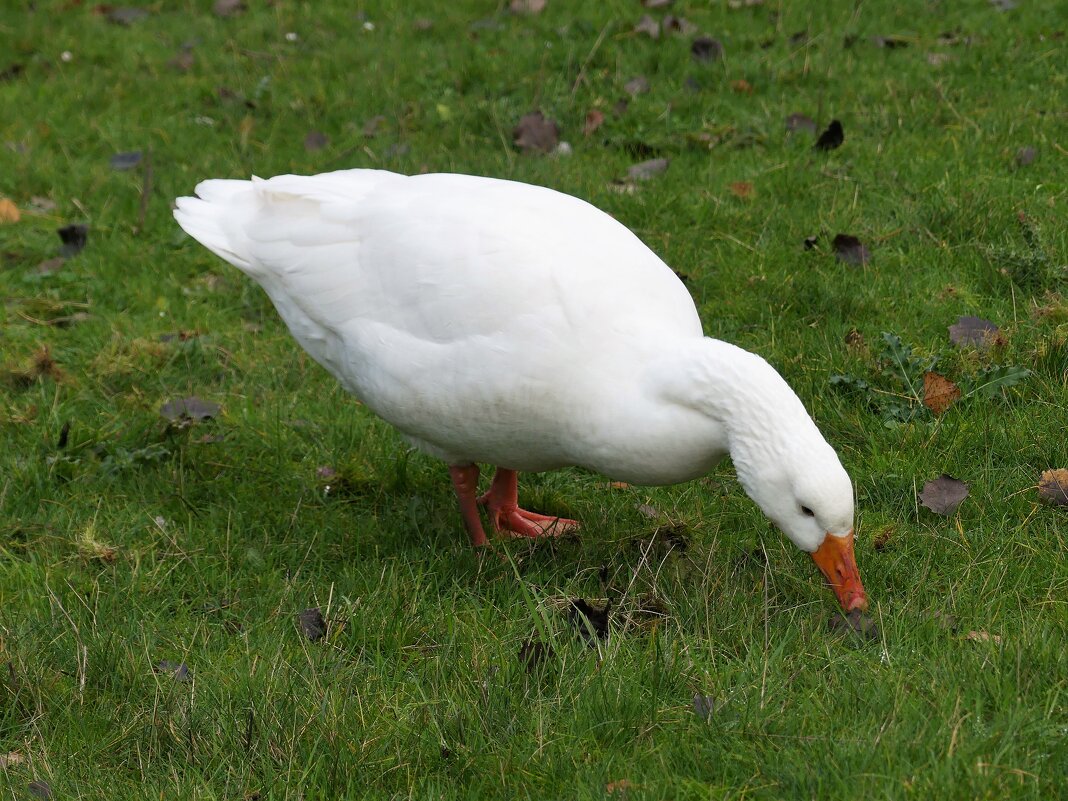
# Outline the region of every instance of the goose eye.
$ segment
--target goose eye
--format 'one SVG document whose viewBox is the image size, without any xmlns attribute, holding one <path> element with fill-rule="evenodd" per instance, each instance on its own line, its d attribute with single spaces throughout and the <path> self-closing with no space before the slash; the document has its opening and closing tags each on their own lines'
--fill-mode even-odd
<svg viewBox="0 0 1068 801">
<path fill-rule="evenodd" d="M 808 517 L 815 517 L 813 510 L 806 506 L 802 505 L 800 509 L 803 514 Z"/>
</svg>

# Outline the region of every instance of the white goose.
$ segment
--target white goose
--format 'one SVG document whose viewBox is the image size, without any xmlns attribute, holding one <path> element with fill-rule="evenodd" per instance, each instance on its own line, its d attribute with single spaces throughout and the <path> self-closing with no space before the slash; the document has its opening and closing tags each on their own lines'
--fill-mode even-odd
<svg viewBox="0 0 1068 801">
<path fill-rule="evenodd" d="M 686 481 L 705 474 L 729 452 L 744 490 L 799 548 L 811 553 L 845 609 L 867 608 L 867 600 L 853 556 L 853 496 L 850 478 L 790 387 L 764 359 L 725 342 L 705 337 L 692 298 L 671 269 L 623 225 L 585 201 L 545 188 L 515 182 L 454 174 L 401 175 L 384 171 L 357 169 L 310 176 L 281 175 L 267 180 L 207 180 L 196 186 L 197 197 L 178 198 L 174 216 L 189 235 L 260 283 L 302 348 L 416 447 L 447 462 L 464 521 L 475 547 L 487 543 L 477 507 L 484 504 L 494 530 L 525 536 L 553 535 L 577 527 L 577 522 L 530 513 L 517 506 L 517 473 L 580 465 L 630 483 L 659 485 Z M 497 467 L 489 492 L 477 498 L 478 462 Z"/>
</svg>

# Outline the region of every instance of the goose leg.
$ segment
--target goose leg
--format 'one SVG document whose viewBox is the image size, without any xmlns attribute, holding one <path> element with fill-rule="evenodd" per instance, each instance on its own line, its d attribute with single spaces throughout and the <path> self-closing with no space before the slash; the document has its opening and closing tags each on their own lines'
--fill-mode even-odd
<svg viewBox="0 0 1068 801">
<path fill-rule="evenodd" d="M 463 520 L 471 539 L 472 546 L 477 548 L 487 545 L 487 539 L 482 526 L 478 509 L 477 490 L 479 474 L 479 467 L 473 464 L 464 466 L 449 465 L 450 476 L 458 499 Z"/>
<path fill-rule="evenodd" d="M 516 471 L 498 467 L 489 491 L 477 499 L 478 503 L 487 507 L 490 522 L 497 532 L 509 532 L 514 535 L 534 538 L 545 536 L 557 536 L 576 530 L 579 526 L 577 521 L 560 517 L 543 515 L 518 508 L 518 480 Z"/>
</svg>

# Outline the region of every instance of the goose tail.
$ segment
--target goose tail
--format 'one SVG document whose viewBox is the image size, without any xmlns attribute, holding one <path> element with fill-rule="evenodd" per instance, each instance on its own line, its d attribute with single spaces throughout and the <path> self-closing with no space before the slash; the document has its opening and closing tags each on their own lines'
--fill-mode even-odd
<svg viewBox="0 0 1068 801">
<path fill-rule="evenodd" d="M 254 182 L 259 178 L 252 181 L 231 179 L 212 179 L 203 181 L 195 187 L 196 197 L 180 197 L 176 199 L 173 215 L 178 224 L 192 237 L 207 248 L 236 267 L 249 274 L 257 273 L 254 262 L 247 257 L 247 248 L 241 244 L 245 238 L 241 234 L 243 226 L 255 211 L 257 204 Z"/>
</svg>

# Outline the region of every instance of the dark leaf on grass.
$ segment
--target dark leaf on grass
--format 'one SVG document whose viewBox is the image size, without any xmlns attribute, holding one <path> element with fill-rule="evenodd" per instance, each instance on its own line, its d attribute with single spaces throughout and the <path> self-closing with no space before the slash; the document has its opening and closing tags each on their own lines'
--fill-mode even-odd
<svg viewBox="0 0 1068 801">
<path fill-rule="evenodd" d="M 511 0 L 509 7 L 510 11 L 514 14 L 535 15 L 539 14 L 546 8 L 547 0 Z"/>
<path fill-rule="evenodd" d="M 304 636 L 309 640 L 313 642 L 317 642 L 325 636 L 327 631 L 327 624 L 321 613 L 320 609 L 316 607 L 307 609 L 301 612 L 298 616 L 299 625 Z"/>
<path fill-rule="evenodd" d="M 57 232 L 63 244 L 60 252 L 63 257 L 68 258 L 77 254 L 83 250 L 87 243 L 88 230 L 88 226 L 84 224 L 75 223 L 57 229 Z"/>
<path fill-rule="evenodd" d="M 624 84 L 624 90 L 633 97 L 650 92 L 650 83 L 646 77 L 639 75 L 631 79 Z"/>
<path fill-rule="evenodd" d="M 584 136 L 588 137 L 596 131 L 603 123 L 605 119 L 604 113 L 596 109 L 591 109 L 586 115 L 585 121 L 583 129 Z"/>
<path fill-rule="evenodd" d="M 305 138 L 304 143 L 305 150 L 309 152 L 317 151 L 326 147 L 329 142 L 329 138 L 323 133 L 314 129 L 308 133 Z"/>
<path fill-rule="evenodd" d="M 897 49 L 906 47 L 911 43 L 908 39 L 899 35 L 891 35 L 889 36 L 876 36 L 872 37 L 872 42 L 876 47 L 886 49 Z"/>
<path fill-rule="evenodd" d="M 961 390 L 956 384 L 937 373 L 930 371 L 924 373 L 924 389 L 923 404 L 937 416 L 941 415 L 961 397 Z"/>
<path fill-rule="evenodd" d="M 515 144 L 524 151 L 548 153 L 555 149 L 559 140 L 559 129 L 557 124 L 554 120 L 548 119 L 540 111 L 526 114 L 521 117 L 513 132 Z"/>
<path fill-rule="evenodd" d="M 12 63 L 7 67 L 0 71 L 0 82 L 3 82 L 13 80 L 19 76 L 24 70 L 24 65 L 20 63 Z"/>
<path fill-rule="evenodd" d="M 541 664 L 555 657 L 555 654 L 551 646 L 543 642 L 532 635 L 520 648 L 518 654 L 519 661 L 527 671 L 533 671 Z"/>
<path fill-rule="evenodd" d="M 693 709 L 695 714 L 704 721 L 709 721 L 715 709 L 715 701 L 713 696 L 695 693 L 693 697 Z"/>
<path fill-rule="evenodd" d="M 663 31 L 670 32 L 681 36 L 688 37 L 696 33 L 698 29 L 696 25 L 684 18 L 668 14 L 663 18 Z"/>
<path fill-rule="evenodd" d="M 213 6 L 213 11 L 216 16 L 223 17 L 230 17 L 236 15 L 245 11 L 247 7 L 243 0 L 216 0 Z"/>
<path fill-rule="evenodd" d="M 39 799 L 50 799 L 52 796 L 52 791 L 50 786 L 47 782 L 39 780 L 33 780 L 27 786 L 27 790 L 32 797 Z"/>
<path fill-rule="evenodd" d="M 604 639 L 608 636 L 609 626 L 609 616 L 610 602 L 601 610 L 595 608 L 584 599 L 579 598 L 572 601 L 568 617 L 569 621 L 583 637 L 592 642 L 594 637 Z"/>
<path fill-rule="evenodd" d="M 934 620 L 951 633 L 957 633 L 959 627 L 959 623 L 955 614 L 936 611 L 933 616 Z"/>
<path fill-rule="evenodd" d="M 628 175 L 631 180 L 642 181 L 648 180 L 665 172 L 669 165 L 669 160 L 665 158 L 655 158 L 631 166 L 628 170 Z"/>
<path fill-rule="evenodd" d="M 946 516 L 952 514 L 969 494 L 968 484 L 946 474 L 942 474 L 939 478 L 926 482 L 918 497 L 923 506 L 940 515 Z"/>
<path fill-rule="evenodd" d="M 1047 470 L 1042 473 L 1038 488 L 1039 498 L 1046 502 L 1058 506 L 1068 506 L 1068 469 L 1062 468 Z"/>
<path fill-rule="evenodd" d="M 645 14 L 634 27 L 634 33 L 645 34 L 654 39 L 658 39 L 660 35 L 660 23 L 650 15 Z"/>
<path fill-rule="evenodd" d="M 694 59 L 700 62 L 709 62 L 721 58 L 723 53 L 723 46 L 721 42 L 706 35 L 702 35 L 694 40 L 691 45 L 691 53 Z"/>
<path fill-rule="evenodd" d="M 186 664 L 163 660 L 156 664 L 154 668 L 157 673 L 168 674 L 177 682 L 187 682 L 191 677 L 190 672 Z"/>
<path fill-rule="evenodd" d="M 837 259 L 846 263 L 859 266 L 866 265 L 870 259 L 870 253 L 863 243 L 856 237 L 848 234 L 837 234 L 834 238 L 832 245 Z"/>
<path fill-rule="evenodd" d="M 877 640 L 879 636 L 876 624 L 873 618 L 858 609 L 854 609 L 846 615 L 837 612 L 832 615 L 828 623 L 829 630 L 833 633 L 842 633 L 847 632 L 857 634 L 866 639 Z"/>
<path fill-rule="evenodd" d="M 797 132 L 810 132 L 814 134 L 818 129 L 816 122 L 806 115 L 799 113 L 793 113 L 788 116 L 785 123 L 787 131 L 792 133 Z"/>
<path fill-rule="evenodd" d="M 832 120 L 826 130 L 821 133 L 814 146 L 817 150 L 829 151 L 840 147 L 844 141 L 844 130 L 842 124 L 837 120 Z"/>
<path fill-rule="evenodd" d="M 977 347 L 988 347 L 996 340 L 1001 330 L 993 323 L 977 316 L 960 316 L 955 324 L 949 326 L 949 340 L 958 347 L 972 346 Z"/>
<path fill-rule="evenodd" d="M 111 168 L 117 171 L 126 171 L 134 168 L 141 162 L 142 156 L 141 151 L 131 151 L 129 152 L 121 152 L 112 156 L 109 161 Z"/>
<path fill-rule="evenodd" d="M 111 22 L 116 24 L 128 26 L 149 16 L 149 11 L 143 8 L 127 7 L 111 8 L 107 13 L 107 19 Z"/>
<path fill-rule="evenodd" d="M 187 421 L 195 421 L 213 418 L 217 416 L 220 410 L 220 405 L 194 396 L 190 397 L 172 400 L 163 404 L 160 409 L 160 415 L 171 422 Z"/>
<path fill-rule="evenodd" d="M 1015 162 L 1018 167 L 1024 167 L 1033 163 L 1037 155 L 1037 150 L 1033 147 L 1028 146 L 1019 149 L 1015 156 Z"/>
</svg>

